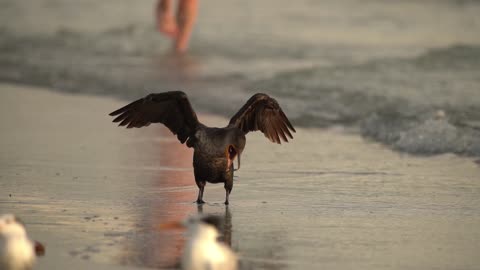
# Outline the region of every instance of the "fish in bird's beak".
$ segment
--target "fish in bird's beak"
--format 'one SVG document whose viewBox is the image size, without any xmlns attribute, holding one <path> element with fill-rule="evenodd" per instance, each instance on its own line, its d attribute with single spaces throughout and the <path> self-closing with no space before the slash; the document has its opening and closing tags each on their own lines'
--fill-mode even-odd
<svg viewBox="0 0 480 270">
<path fill-rule="evenodd" d="M 238 162 L 238 166 L 240 166 L 240 156 L 238 155 L 238 151 L 234 145 L 228 145 L 226 149 L 227 166 L 226 171 L 228 172 L 233 163 L 234 159 L 238 156 L 239 157 Z"/>
<path fill-rule="evenodd" d="M 170 222 L 167 222 L 159 225 L 158 229 L 161 230 L 169 230 L 184 229 L 185 227 L 183 223 L 179 221 L 174 221 Z"/>
</svg>

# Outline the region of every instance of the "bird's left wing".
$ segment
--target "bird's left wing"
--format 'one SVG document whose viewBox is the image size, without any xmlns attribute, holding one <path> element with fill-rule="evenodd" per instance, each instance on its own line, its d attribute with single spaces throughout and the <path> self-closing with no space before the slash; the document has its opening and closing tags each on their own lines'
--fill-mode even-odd
<svg viewBox="0 0 480 270">
<path fill-rule="evenodd" d="M 152 123 L 162 123 L 174 133 L 182 144 L 189 138 L 193 137 L 196 129 L 200 125 L 197 117 L 185 93 L 180 91 L 172 91 L 155 94 L 150 94 L 143 98 L 133 102 L 109 114 L 116 117 L 112 122 L 120 122 L 118 126 L 126 126 L 130 128 L 134 127 L 138 128 L 150 125 Z M 187 146 L 191 147 L 188 142 Z"/>
<path fill-rule="evenodd" d="M 265 94 L 257 93 L 250 98 L 247 102 L 231 119 L 228 126 L 233 126 L 242 130 L 246 133 L 259 130 L 271 141 L 280 144 L 282 140 L 288 142 L 287 135 L 290 139 L 294 139 L 290 131 L 296 132 L 294 128 L 280 107 L 276 100 Z"/>
</svg>

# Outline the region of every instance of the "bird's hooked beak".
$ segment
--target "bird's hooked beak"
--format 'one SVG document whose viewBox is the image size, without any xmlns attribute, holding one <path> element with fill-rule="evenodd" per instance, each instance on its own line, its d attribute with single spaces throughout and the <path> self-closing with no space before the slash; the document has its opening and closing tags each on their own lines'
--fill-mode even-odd
<svg viewBox="0 0 480 270">
<path fill-rule="evenodd" d="M 44 245 L 37 241 L 34 241 L 34 249 L 37 256 L 44 256 L 45 254 L 45 249 Z"/>
<path fill-rule="evenodd" d="M 238 153 L 237 166 L 238 164 L 237 169 L 234 170 L 236 171 L 240 169 L 240 167 L 241 153 Z"/>
<path fill-rule="evenodd" d="M 158 230 L 173 230 L 184 229 L 185 227 L 183 223 L 179 221 L 173 221 L 171 222 L 167 222 L 159 225 Z"/>
<path fill-rule="evenodd" d="M 238 156 L 238 166 L 237 171 L 240 167 L 240 154 L 236 147 L 234 145 L 230 144 L 226 149 L 227 166 L 226 171 L 228 172 L 233 163 L 234 159 Z"/>
</svg>

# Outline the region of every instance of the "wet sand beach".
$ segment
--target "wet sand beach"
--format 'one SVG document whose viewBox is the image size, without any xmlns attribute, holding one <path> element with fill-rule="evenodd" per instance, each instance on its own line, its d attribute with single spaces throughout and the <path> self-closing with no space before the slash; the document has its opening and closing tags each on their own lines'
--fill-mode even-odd
<svg viewBox="0 0 480 270">
<path fill-rule="evenodd" d="M 155 226 L 166 221 L 180 219 L 199 212 L 220 214 L 226 218 L 225 239 L 241 257 L 241 269 L 477 269 L 480 264 L 480 167 L 470 159 L 449 154 L 426 158 L 397 153 L 377 143 L 370 142 L 342 128 L 316 129 L 298 128 L 293 142 L 279 146 L 270 143 L 260 134 L 248 134 L 241 170 L 237 172 L 229 208 L 223 204 L 224 194 L 223 185 L 207 185 L 204 199 L 208 202 L 201 208 L 194 203 L 197 193 L 192 170 L 192 151 L 179 143 L 165 127 L 156 125 L 141 129 L 128 130 L 115 127 L 107 113 L 126 103 L 112 98 L 63 94 L 20 85 L 0 84 L 0 212 L 13 212 L 23 219 L 32 237 L 44 243 L 47 249 L 47 255 L 39 260 L 37 269 L 114 269 L 175 268 L 185 238 L 181 232 L 158 232 Z M 202 114 L 198 117 L 206 124 L 222 126 L 228 121 L 221 117 Z"/>
</svg>

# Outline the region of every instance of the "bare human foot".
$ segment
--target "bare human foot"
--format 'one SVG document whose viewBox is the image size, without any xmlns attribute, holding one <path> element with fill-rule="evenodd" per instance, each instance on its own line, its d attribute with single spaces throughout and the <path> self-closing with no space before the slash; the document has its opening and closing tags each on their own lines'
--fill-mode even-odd
<svg viewBox="0 0 480 270">
<path fill-rule="evenodd" d="M 176 39 L 178 35 L 178 29 L 177 22 L 173 15 L 173 11 L 172 0 L 159 0 L 157 4 L 156 11 L 156 17 L 157 27 L 158 31 L 163 33 L 171 38 Z"/>
</svg>

